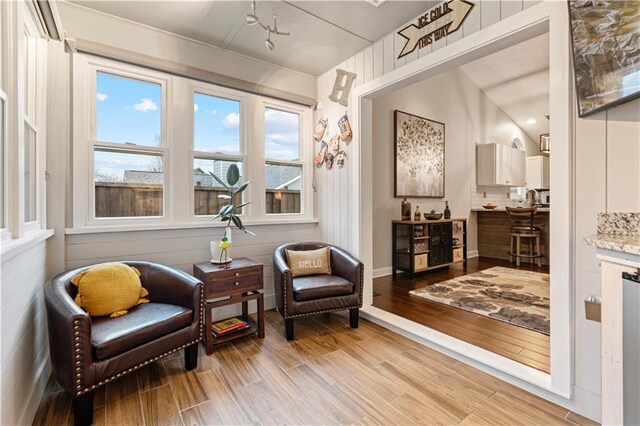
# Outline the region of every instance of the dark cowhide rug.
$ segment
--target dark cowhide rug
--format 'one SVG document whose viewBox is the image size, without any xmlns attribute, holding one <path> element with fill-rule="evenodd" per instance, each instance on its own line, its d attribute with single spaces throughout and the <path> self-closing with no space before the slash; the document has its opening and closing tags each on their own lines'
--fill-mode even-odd
<svg viewBox="0 0 640 426">
<path fill-rule="evenodd" d="M 549 274 L 499 267 L 494 267 L 489 269 L 430 285 L 410 292 L 412 295 L 448 305 L 507 322 L 512 324 L 548 335 L 550 331 L 549 292 Z"/>
</svg>

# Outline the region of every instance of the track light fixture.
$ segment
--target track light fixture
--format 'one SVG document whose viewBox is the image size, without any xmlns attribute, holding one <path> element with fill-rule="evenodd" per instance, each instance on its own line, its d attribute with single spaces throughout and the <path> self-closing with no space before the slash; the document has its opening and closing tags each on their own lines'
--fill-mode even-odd
<svg viewBox="0 0 640 426">
<path fill-rule="evenodd" d="M 279 35 L 288 36 L 291 34 L 287 32 L 282 32 L 278 30 L 277 25 L 277 16 L 275 13 L 273 16 L 273 28 L 270 26 L 264 25 L 256 15 L 256 0 L 252 0 L 251 9 L 251 13 L 246 14 L 246 21 L 247 25 L 258 25 L 267 31 L 267 37 L 265 41 L 265 45 L 268 51 L 272 51 L 275 47 L 274 43 L 269 36 L 273 35 Z"/>
</svg>

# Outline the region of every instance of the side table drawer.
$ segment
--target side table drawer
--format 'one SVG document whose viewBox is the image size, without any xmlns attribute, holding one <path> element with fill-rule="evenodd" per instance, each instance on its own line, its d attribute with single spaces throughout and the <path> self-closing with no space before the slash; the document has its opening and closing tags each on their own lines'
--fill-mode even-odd
<svg viewBox="0 0 640 426">
<path fill-rule="evenodd" d="M 211 298 L 221 295 L 246 292 L 247 291 L 260 289 L 263 287 L 262 282 L 262 269 L 252 269 L 244 271 L 233 271 L 229 274 L 223 273 L 214 274 L 208 278 L 208 282 L 205 283 L 205 298 Z"/>
</svg>

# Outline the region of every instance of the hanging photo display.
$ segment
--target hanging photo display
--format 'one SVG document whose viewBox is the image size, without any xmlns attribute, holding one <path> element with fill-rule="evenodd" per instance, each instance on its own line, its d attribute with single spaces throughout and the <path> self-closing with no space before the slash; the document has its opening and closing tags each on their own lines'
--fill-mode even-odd
<svg viewBox="0 0 640 426">
<path fill-rule="evenodd" d="M 340 134 L 340 140 L 344 142 L 349 142 L 352 138 L 352 130 L 346 113 L 339 119 L 338 123 Z"/>
<path fill-rule="evenodd" d="M 348 157 L 344 148 L 340 146 L 340 142 L 348 142 L 352 140 L 353 134 L 346 111 L 345 113 L 338 121 L 339 133 L 333 136 L 328 143 L 322 140 L 328 129 L 328 119 L 323 116 L 319 119 L 313 134 L 314 140 L 320 143 L 320 148 L 314 156 L 313 161 L 317 168 L 321 168 L 324 165 L 328 170 L 332 170 L 335 162 L 339 168 L 343 168 L 346 160 Z"/>
<path fill-rule="evenodd" d="M 313 134 L 315 142 L 321 142 L 323 138 L 327 127 L 328 125 L 328 119 L 324 116 L 319 119 L 319 120 L 316 126 L 315 130 Z"/>
<path fill-rule="evenodd" d="M 314 157 L 314 163 L 315 163 L 317 167 L 321 167 L 323 165 L 327 151 L 328 144 L 324 141 L 322 141 L 321 144 L 320 148 L 316 155 Z"/>
</svg>

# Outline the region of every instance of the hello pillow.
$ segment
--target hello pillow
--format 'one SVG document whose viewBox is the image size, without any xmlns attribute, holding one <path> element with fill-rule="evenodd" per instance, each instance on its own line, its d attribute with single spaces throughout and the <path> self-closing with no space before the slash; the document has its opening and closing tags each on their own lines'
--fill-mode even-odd
<svg viewBox="0 0 640 426">
<path fill-rule="evenodd" d="M 330 250 L 327 246 L 321 249 L 300 251 L 286 250 L 288 265 L 291 271 L 293 277 L 307 275 L 326 274 L 331 275 Z"/>
</svg>

